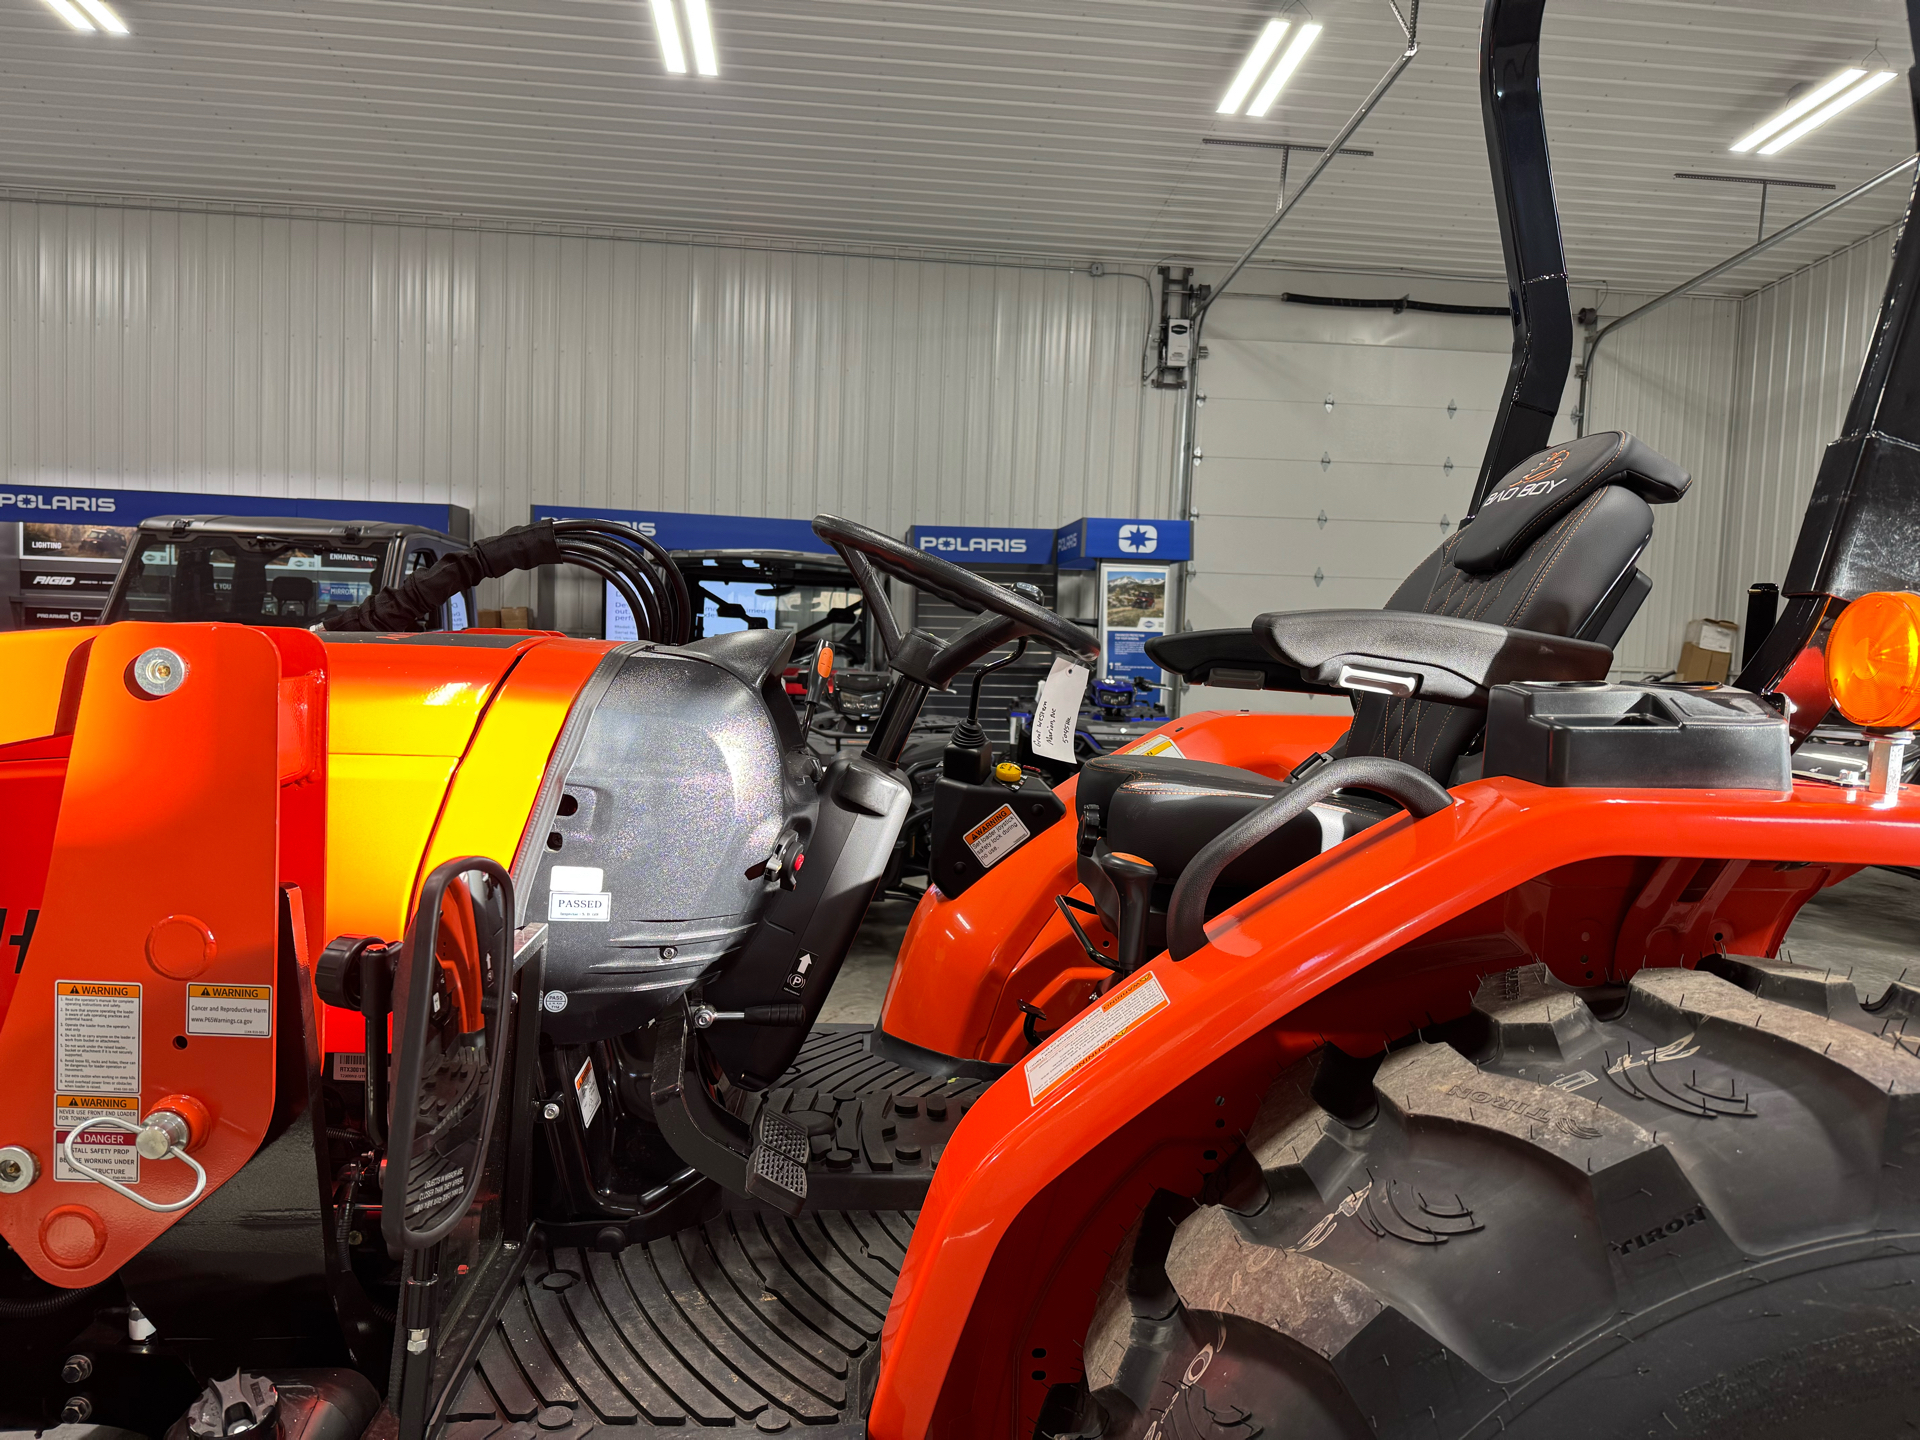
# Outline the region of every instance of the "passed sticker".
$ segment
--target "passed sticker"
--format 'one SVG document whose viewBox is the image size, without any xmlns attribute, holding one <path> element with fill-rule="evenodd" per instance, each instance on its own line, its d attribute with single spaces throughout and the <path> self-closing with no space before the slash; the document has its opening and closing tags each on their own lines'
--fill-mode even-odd
<svg viewBox="0 0 1921 1441">
<path fill-rule="evenodd" d="M 1089 675 L 1088 669 L 1056 655 L 1048 675 L 1039 687 L 1031 730 L 1031 745 L 1035 755 L 1067 763 L 1073 763 L 1075 734 L 1081 702 Z"/>
<path fill-rule="evenodd" d="M 1009 804 L 1004 804 L 963 835 L 964 841 L 984 869 L 990 868 L 1021 845 L 1031 834 Z"/>
<path fill-rule="evenodd" d="M 367 1075 L 367 1060 L 364 1052 L 337 1052 L 332 1055 L 332 1074 L 335 1081 L 364 1083 Z"/>
<path fill-rule="evenodd" d="M 1156 975 L 1151 971 L 1142 973 L 1112 992 L 1049 1039 L 1023 1064 L 1031 1106 L 1066 1081 L 1074 1072 L 1170 1003 Z"/>
<path fill-rule="evenodd" d="M 58 1093 L 55 1098 L 54 1180 L 66 1182 L 89 1182 L 93 1180 L 68 1163 L 65 1146 L 67 1135 L 79 1126 L 73 1149 L 79 1161 L 122 1184 L 138 1184 L 141 1161 L 136 1146 L 136 1134 L 116 1126 L 82 1124 L 95 1118 L 110 1117 L 138 1124 L 140 1114 L 138 1096 Z"/>
<path fill-rule="evenodd" d="M 582 893 L 578 892 L 550 891 L 547 918 L 549 922 L 582 921 L 604 922 L 611 919 L 611 892 Z"/>
<path fill-rule="evenodd" d="M 574 1079 L 574 1084 L 581 1113 L 583 1129 L 590 1127 L 601 1106 L 602 1100 L 590 1057 L 582 1066 Z"/>
<path fill-rule="evenodd" d="M 137 983 L 57 981 L 55 1028 L 57 1090 L 76 1093 L 138 1095 L 140 1087 L 141 986 Z"/>
<path fill-rule="evenodd" d="M 187 989 L 186 1033 L 190 1035 L 269 1038 L 272 1034 L 273 1003 L 271 986 L 257 986 L 190 983 Z"/>
</svg>

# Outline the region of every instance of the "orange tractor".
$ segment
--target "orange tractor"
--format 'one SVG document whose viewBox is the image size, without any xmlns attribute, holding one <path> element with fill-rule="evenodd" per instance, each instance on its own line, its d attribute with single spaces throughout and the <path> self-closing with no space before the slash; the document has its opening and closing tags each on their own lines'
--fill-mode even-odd
<svg viewBox="0 0 1921 1441">
<path fill-rule="evenodd" d="M 547 523 L 484 542 L 310 631 L 144 622 L 0 637 L 0 1095 L 0 1424 L 143 1435 L 1285 1435 L 1897 1433 L 1914 1428 L 1917 1127 L 1915 987 L 1860 1001 L 1846 979 L 1781 959 L 1784 932 L 1808 898 L 1863 866 L 1915 863 L 1921 799 L 1900 768 L 1917 716 L 1913 207 L 1850 421 L 1816 483 L 1775 630 L 1733 685 L 1609 682 L 1613 648 L 1644 597 L 1654 505 L 1685 503 L 1687 473 L 1619 431 L 1546 448 L 1543 292 L 1517 302 L 1517 370 L 1472 513 L 1379 610 L 1287 613 L 1153 643 L 1157 661 L 1191 681 L 1352 698 L 1350 720 L 1221 712 L 1184 716 L 1056 788 L 995 759 L 977 725 L 955 728 L 935 791 L 930 873 L 876 1028 L 816 1024 L 913 799 L 896 763 L 924 700 L 1022 642 L 1087 657 L 1093 640 L 1032 600 L 845 519 L 814 522 L 862 588 L 893 680 L 866 750 L 821 758 L 783 684 L 792 633 L 754 630 L 688 643 L 688 595 L 650 543 L 593 522 Z M 419 633 L 419 617 L 483 577 L 576 563 L 622 590 L 645 638 L 619 645 L 538 632 Z M 1866 733 L 1875 764 L 1865 786 L 1795 776 L 1794 750 L 1835 709 Z M 980 616 L 945 642 L 896 623 L 887 578 Z M 1487 71 L 1533 61 L 1491 0 Z"/>
</svg>

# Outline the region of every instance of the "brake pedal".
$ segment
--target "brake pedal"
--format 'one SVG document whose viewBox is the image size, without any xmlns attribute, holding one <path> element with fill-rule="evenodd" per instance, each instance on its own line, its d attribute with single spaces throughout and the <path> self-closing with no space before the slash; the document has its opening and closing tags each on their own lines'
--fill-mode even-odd
<svg viewBox="0 0 1921 1441">
<path fill-rule="evenodd" d="M 807 1166 L 809 1146 L 807 1132 L 784 1115 L 762 1105 L 752 1126 L 753 1147 L 746 1161 L 746 1194 L 769 1204 L 789 1215 L 799 1215 L 804 1207 L 808 1189 Z"/>
</svg>

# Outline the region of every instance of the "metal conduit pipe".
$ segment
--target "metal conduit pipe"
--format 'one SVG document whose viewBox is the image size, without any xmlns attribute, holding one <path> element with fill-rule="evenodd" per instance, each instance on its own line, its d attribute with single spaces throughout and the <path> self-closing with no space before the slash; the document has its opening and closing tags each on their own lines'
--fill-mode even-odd
<svg viewBox="0 0 1921 1441">
<path fill-rule="evenodd" d="M 1577 437 L 1584 435 L 1588 417 L 1588 400 L 1595 356 L 1603 339 L 1620 328 L 1655 311 L 1688 292 L 1734 268 L 1854 201 L 1915 165 L 1919 157 L 1911 155 L 1878 175 L 1705 271 L 1596 330 L 1586 341 L 1580 373 L 1577 406 L 1574 416 Z"/>
<path fill-rule="evenodd" d="M 1418 28 L 1419 0 L 1411 0 L 1406 17 L 1393 0 L 1386 0 L 1406 38 L 1406 48 L 1357 109 L 1258 236 L 1213 289 L 1192 318 L 1191 342 L 1193 351 L 1177 423 L 1176 442 L 1176 515 L 1181 519 L 1194 522 L 1193 499 L 1194 443 L 1202 335 L 1208 311 L 1240 274 L 1419 53 Z M 1188 573 L 1184 572 L 1175 594 L 1170 622 L 1170 634 L 1180 634 L 1186 627 Z M 1173 711 L 1179 713 L 1178 699 L 1186 684 L 1177 678 L 1174 683 L 1176 702 Z"/>
</svg>

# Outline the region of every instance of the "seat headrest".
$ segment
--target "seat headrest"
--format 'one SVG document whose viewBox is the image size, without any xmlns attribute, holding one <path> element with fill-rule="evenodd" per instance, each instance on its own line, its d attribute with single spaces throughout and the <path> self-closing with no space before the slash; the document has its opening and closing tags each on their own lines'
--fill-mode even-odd
<svg viewBox="0 0 1921 1441">
<path fill-rule="evenodd" d="M 1487 574 L 1510 567 L 1525 548 L 1584 499 L 1604 485 L 1620 485 L 1653 505 L 1678 501 L 1691 484 L 1690 474 L 1623 431 L 1598 432 L 1539 452 L 1508 472 L 1487 496 L 1474 520 L 1462 531 L 1449 561 L 1469 574 Z"/>
<path fill-rule="evenodd" d="M 283 576 L 273 578 L 270 582 L 270 593 L 279 601 L 311 602 L 315 597 L 316 585 L 312 578 L 301 576 Z"/>
</svg>

